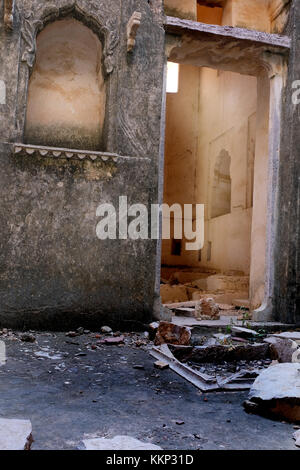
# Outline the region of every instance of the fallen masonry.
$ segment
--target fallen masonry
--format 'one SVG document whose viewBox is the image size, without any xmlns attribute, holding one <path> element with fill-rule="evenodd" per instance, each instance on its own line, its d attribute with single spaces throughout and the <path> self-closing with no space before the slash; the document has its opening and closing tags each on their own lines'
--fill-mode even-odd
<svg viewBox="0 0 300 470">
<path fill-rule="evenodd" d="M 270 350 L 272 359 L 277 360 L 281 363 L 292 362 L 296 362 L 296 357 L 298 353 L 299 348 L 297 343 L 290 339 L 283 337 L 277 337 L 273 335 L 263 340 L 270 345 Z"/>
<path fill-rule="evenodd" d="M 162 321 L 159 324 L 155 338 L 155 345 L 164 344 L 162 343 L 174 344 L 189 345 L 191 337 L 191 332 L 190 328 L 185 327 L 181 327 L 169 322 Z"/>
<path fill-rule="evenodd" d="M 254 443 L 260 448 L 294 448 L 293 431 L 290 425 L 279 423 L 277 428 L 268 420 L 248 416 L 244 411 L 242 405 L 256 376 L 271 364 L 271 359 L 261 359 L 257 361 L 239 361 L 227 363 L 228 373 L 224 374 L 225 364 L 193 364 L 181 361 L 176 357 L 181 348 L 186 351 L 192 347 L 163 344 L 157 347 L 157 357 L 153 360 L 150 353 L 153 343 L 145 333 L 112 332 L 104 333 L 100 329 L 96 332 L 75 328 L 76 337 L 69 337 L 64 333 L 28 332 L 36 337 L 36 342 L 23 342 L 21 338 L 22 333 L 6 330 L 1 338 L 6 345 L 6 360 L 0 368 L 1 386 L 0 406 L 3 417 L 8 418 L 15 416 L 21 421 L 32 420 L 34 441 L 31 447 L 37 449 L 99 448 L 114 449 L 114 444 L 119 449 L 122 444 L 117 438 L 123 436 L 124 449 L 131 450 L 131 439 L 137 440 L 132 445 L 136 448 L 157 446 L 163 449 L 206 449 L 217 448 L 221 445 L 227 448 L 250 448 Z M 221 436 L 216 442 L 215 428 L 210 416 L 218 412 L 218 424 Z M 229 340 L 231 335 L 213 334 L 207 339 L 220 341 Z M 105 338 L 116 338 L 124 336 L 124 343 L 100 343 Z M 21 448 L 30 447 L 31 442 L 25 432 L 22 436 Z M 154 361 L 163 362 L 163 368 L 156 368 Z M 238 432 L 244 439 L 232 439 Z M 51 393 L 50 406 L 46 399 Z M 174 407 L 174 399 L 178 400 L 178 406 Z M 83 415 L 89 417 L 83 423 Z M 61 414 L 57 420 L 57 409 Z M 102 417 L 99 423 L 99 409 Z M 70 396 L 73 404 L 70 409 Z M 115 414 L 112 420 L 112 409 Z M 19 408 L 19 414 L 14 413 Z"/>
<path fill-rule="evenodd" d="M 255 343 L 253 344 L 228 345 L 196 346 L 177 347 L 170 346 L 176 357 L 182 361 L 191 361 L 198 364 L 209 362 L 214 363 L 220 363 L 224 361 L 229 362 L 240 360 L 248 361 L 266 359 L 270 358 L 270 354 L 269 345 L 265 343 Z"/>
<path fill-rule="evenodd" d="M 4 419 L 0 418 L 0 450 L 30 450 L 31 445 L 33 441 L 32 434 L 32 426 L 30 420 L 8 419 Z"/>
<path fill-rule="evenodd" d="M 255 381 L 249 393 L 249 399 L 244 404 L 246 411 L 252 413 L 256 413 L 267 416 L 272 416 L 292 422 L 300 422 L 300 363 L 285 363 L 272 366 L 262 372 Z"/>
<path fill-rule="evenodd" d="M 297 447 L 300 447 L 300 430 L 296 431 L 293 435 L 293 437 L 295 440 L 296 441 L 295 444 Z"/>
</svg>

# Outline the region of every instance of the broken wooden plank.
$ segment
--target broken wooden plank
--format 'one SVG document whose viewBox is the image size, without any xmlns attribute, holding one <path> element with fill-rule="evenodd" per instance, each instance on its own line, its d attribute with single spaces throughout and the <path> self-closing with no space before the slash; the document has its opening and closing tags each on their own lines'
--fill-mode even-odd
<svg viewBox="0 0 300 470">
<path fill-rule="evenodd" d="M 174 357 L 169 348 L 167 344 L 164 344 L 159 347 L 155 347 L 151 350 L 150 354 L 157 359 L 169 364 L 170 369 L 171 369 L 179 375 L 184 378 L 195 386 L 203 392 L 220 390 L 215 378 L 198 372 L 186 365 L 181 363 Z"/>
<path fill-rule="evenodd" d="M 250 389 L 257 374 L 252 377 L 243 377 L 241 372 L 232 375 L 224 379 L 218 376 L 216 378 L 199 372 L 182 363 L 176 359 L 170 350 L 167 344 L 164 344 L 158 347 L 153 347 L 150 354 L 157 359 L 169 365 L 170 369 L 191 383 L 200 390 L 204 392 L 220 391 L 224 390 L 233 391 L 241 391 Z"/>
</svg>

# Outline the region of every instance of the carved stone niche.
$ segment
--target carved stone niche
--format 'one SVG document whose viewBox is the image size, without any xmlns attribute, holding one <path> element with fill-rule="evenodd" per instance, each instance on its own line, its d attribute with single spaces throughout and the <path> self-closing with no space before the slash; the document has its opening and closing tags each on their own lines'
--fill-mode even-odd
<svg viewBox="0 0 300 470">
<path fill-rule="evenodd" d="M 107 6 L 105 1 L 69 0 L 62 0 L 53 4 L 37 2 L 33 1 L 32 10 L 23 13 L 21 29 L 21 57 L 22 67 L 19 79 L 19 101 L 17 109 L 17 125 L 18 131 L 15 138 L 29 144 L 102 151 L 107 149 L 109 125 L 106 109 L 111 109 L 110 101 L 116 87 L 116 79 L 114 75 L 116 50 L 119 42 L 119 29 L 120 17 L 112 6 Z M 47 56 L 52 63 L 47 63 Z M 92 86 L 92 93 L 87 89 Z"/>
</svg>

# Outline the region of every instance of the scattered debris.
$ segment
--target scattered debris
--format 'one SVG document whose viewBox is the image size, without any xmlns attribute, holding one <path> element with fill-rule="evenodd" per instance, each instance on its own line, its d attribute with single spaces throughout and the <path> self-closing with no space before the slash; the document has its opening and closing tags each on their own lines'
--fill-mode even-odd
<svg viewBox="0 0 300 470">
<path fill-rule="evenodd" d="M 215 302 L 213 298 L 204 298 L 199 301 L 196 305 L 195 310 L 195 317 L 199 319 L 206 320 L 212 320 L 212 319 L 216 320 L 220 318 L 219 311 L 219 307 Z"/>
<path fill-rule="evenodd" d="M 124 344 L 124 337 L 122 334 L 121 336 L 115 337 L 108 337 L 103 339 L 98 342 L 102 344 L 115 345 Z"/>
<path fill-rule="evenodd" d="M 256 377 L 259 375 L 259 371 L 257 369 L 252 371 L 246 370 L 241 371 L 229 377 L 224 379 L 217 377 L 217 382 L 221 389 L 229 390 L 233 391 L 244 390 L 248 390 L 251 386 Z"/>
<path fill-rule="evenodd" d="M 20 337 L 21 341 L 26 342 L 34 343 L 36 340 L 35 336 L 29 333 L 22 333 Z"/>
<path fill-rule="evenodd" d="M 281 363 L 268 368 L 261 372 L 255 381 L 250 391 L 249 398 L 244 404 L 246 411 L 264 415 L 271 415 L 292 422 L 300 422 L 300 363 Z"/>
<path fill-rule="evenodd" d="M 38 351 L 34 353 L 34 355 L 40 358 L 47 359 L 55 360 L 59 360 L 63 358 L 62 357 L 60 354 L 50 354 L 49 352 L 45 351 Z"/>
<path fill-rule="evenodd" d="M 105 438 L 101 438 L 87 439 L 83 440 L 86 450 L 128 450 L 132 451 L 141 450 L 162 450 L 162 448 L 158 446 L 151 443 L 145 443 L 138 440 L 130 436 L 116 436 L 111 439 Z"/>
<path fill-rule="evenodd" d="M 182 327 L 174 324 L 174 323 L 165 322 L 161 321 L 159 325 L 155 338 L 154 344 L 157 345 L 164 344 L 162 343 L 181 345 L 189 345 L 191 337 L 191 332 L 190 328 L 186 327 Z"/>
<path fill-rule="evenodd" d="M 247 343 L 235 345 L 220 344 L 208 346 L 178 347 L 175 345 L 170 346 L 171 350 L 177 359 L 184 361 L 191 361 L 197 364 L 206 363 L 213 363 L 217 364 L 225 361 L 230 362 L 242 360 L 247 361 L 261 360 L 270 358 L 269 345 L 265 343 L 257 343 L 251 344 Z"/>
<path fill-rule="evenodd" d="M 154 365 L 155 368 L 162 370 L 169 368 L 169 364 L 163 361 L 158 360 L 158 361 L 155 362 Z"/>
<path fill-rule="evenodd" d="M 215 379 L 211 377 L 207 376 L 196 371 L 184 364 L 183 364 L 176 359 L 171 352 L 167 344 L 163 344 L 158 347 L 154 347 L 151 351 L 151 355 L 157 359 L 164 362 L 168 363 L 170 368 L 179 375 L 184 378 L 190 382 L 202 391 L 206 391 L 209 390 L 214 391 L 220 389 Z"/>
</svg>

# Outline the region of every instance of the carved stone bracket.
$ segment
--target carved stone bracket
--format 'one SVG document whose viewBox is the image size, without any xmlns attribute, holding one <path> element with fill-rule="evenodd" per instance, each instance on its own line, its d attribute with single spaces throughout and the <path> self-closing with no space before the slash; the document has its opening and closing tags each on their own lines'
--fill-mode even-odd
<svg viewBox="0 0 300 470">
<path fill-rule="evenodd" d="M 27 145 L 19 143 L 13 144 L 13 154 L 22 156 L 31 155 L 35 155 L 44 157 L 58 159 L 77 160 L 84 161 L 82 160 L 94 161 L 113 162 L 117 162 L 121 157 L 115 154 L 106 153 L 102 152 L 96 152 L 80 150 L 76 150 L 63 148 L 50 147 L 31 145 Z"/>
<path fill-rule="evenodd" d="M 114 56 L 116 47 L 119 41 L 117 19 L 106 19 L 97 4 L 92 1 L 88 2 L 89 6 L 88 13 L 78 6 L 76 1 L 72 1 L 64 7 L 60 8 L 54 4 L 46 6 L 36 14 L 33 12 L 23 14 L 23 20 L 21 29 L 21 33 L 23 41 L 22 61 L 26 63 L 31 70 L 35 62 L 36 48 L 36 39 L 37 33 L 43 29 L 50 21 L 68 16 L 69 14 L 73 14 L 93 29 L 103 40 L 103 53 L 104 59 L 103 61 L 106 75 L 111 74 L 115 66 L 115 60 Z"/>
<path fill-rule="evenodd" d="M 4 24 L 7 29 L 11 30 L 13 29 L 14 9 L 14 0 L 4 0 Z"/>
<path fill-rule="evenodd" d="M 136 35 L 141 23 L 142 14 L 139 12 L 135 11 L 132 15 L 127 25 L 127 52 L 131 52 L 133 49 L 135 45 L 136 41 Z"/>
</svg>

